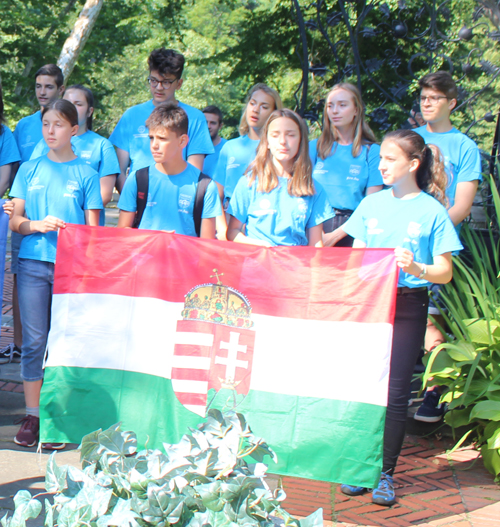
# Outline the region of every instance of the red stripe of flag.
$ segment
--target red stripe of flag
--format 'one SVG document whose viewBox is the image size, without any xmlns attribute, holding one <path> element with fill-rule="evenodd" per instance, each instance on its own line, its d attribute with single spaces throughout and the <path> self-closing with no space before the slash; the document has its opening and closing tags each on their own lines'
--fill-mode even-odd
<svg viewBox="0 0 500 527">
<path fill-rule="evenodd" d="M 209 375 L 209 370 L 205 370 L 182 368 L 172 368 L 171 378 L 177 380 L 183 380 L 204 381 L 208 381 Z"/>
</svg>

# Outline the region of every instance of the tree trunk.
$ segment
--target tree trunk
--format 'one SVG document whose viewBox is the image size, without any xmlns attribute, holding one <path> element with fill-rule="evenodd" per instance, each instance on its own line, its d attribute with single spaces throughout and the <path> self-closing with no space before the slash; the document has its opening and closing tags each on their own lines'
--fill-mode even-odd
<svg viewBox="0 0 500 527">
<path fill-rule="evenodd" d="M 71 34 L 65 42 L 58 60 L 57 65 L 61 68 L 66 82 L 75 65 L 80 53 L 83 49 L 97 19 L 103 4 L 104 0 L 86 0 L 85 4 L 76 22 Z"/>
</svg>

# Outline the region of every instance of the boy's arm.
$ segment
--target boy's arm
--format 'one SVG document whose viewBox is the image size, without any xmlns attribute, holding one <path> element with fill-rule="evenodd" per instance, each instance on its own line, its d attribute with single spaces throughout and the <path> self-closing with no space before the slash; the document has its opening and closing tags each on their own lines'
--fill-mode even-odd
<svg viewBox="0 0 500 527">
<path fill-rule="evenodd" d="M 123 210 L 120 210 L 118 223 L 117 227 L 120 228 L 132 228 L 136 214 L 136 212 L 132 212 Z M 202 229 L 203 227 L 203 220 L 202 222 Z"/>
<path fill-rule="evenodd" d="M 203 172 L 203 168 L 205 156 L 205 154 L 195 154 L 188 156 L 187 161 L 187 162 L 194 166 L 198 169 Z"/>
<path fill-rule="evenodd" d="M 126 181 L 126 174 L 128 167 L 130 163 L 130 156 L 129 152 L 117 147 L 116 152 L 120 168 L 120 173 L 116 181 L 116 188 L 120 194 Z"/>
<path fill-rule="evenodd" d="M 458 182 L 457 184 L 455 196 L 455 203 L 448 211 L 450 218 L 455 226 L 456 226 L 469 216 L 471 209 L 477 190 L 479 181 L 477 179 L 472 181 L 468 181 Z"/>
<path fill-rule="evenodd" d="M 216 239 L 216 217 L 210 218 L 203 218 L 201 222 L 200 238 Z"/>
<path fill-rule="evenodd" d="M 100 209 L 87 209 L 84 211 L 85 219 L 85 224 L 91 226 L 99 226 Z"/>
</svg>

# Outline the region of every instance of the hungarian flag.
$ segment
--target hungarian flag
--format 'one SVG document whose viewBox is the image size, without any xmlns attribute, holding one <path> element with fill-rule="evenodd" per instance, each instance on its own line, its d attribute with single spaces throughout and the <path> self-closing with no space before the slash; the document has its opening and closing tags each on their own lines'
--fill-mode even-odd
<svg viewBox="0 0 500 527">
<path fill-rule="evenodd" d="M 178 441 L 189 427 L 196 427 L 210 408 L 233 409 L 245 415 L 255 434 L 264 438 L 279 456 L 277 465 L 270 461 L 270 471 L 280 474 L 373 487 L 380 476 L 397 274 L 393 251 L 385 249 L 319 249 L 308 247 L 265 248 L 157 232 L 68 225 L 59 235 L 52 310 L 52 320 L 41 403 L 41 441 L 78 443 L 85 434 L 121 421 L 124 428 L 137 432 L 139 443 L 152 448 Z"/>
</svg>

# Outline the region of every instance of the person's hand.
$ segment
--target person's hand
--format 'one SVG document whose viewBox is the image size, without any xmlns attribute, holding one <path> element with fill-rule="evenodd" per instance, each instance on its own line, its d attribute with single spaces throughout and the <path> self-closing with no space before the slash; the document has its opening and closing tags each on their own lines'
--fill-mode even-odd
<svg viewBox="0 0 500 527">
<path fill-rule="evenodd" d="M 395 256 L 397 265 L 405 272 L 410 274 L 414 274 L 413 267 L 416 267 L 414 263 L 414 254 L 410 251 L 401 247 L 396 247 L 394 251 Z M 419 273 L 420 275 L 420 271 L 418 268 Z"/>
<path fill-rule="evenodd" d="M 31 227 L 32 230 L 36 230 L 42 233 L 48 233 L 46 232 L 56 231 L 60 228 L 65 228 L 66 226 L 64 221 L 56 217 L 48 215 L 42 220 L 32 222 Z"/>
<path fill-rule="evenodd" d="M 3 209 L 6 214 L 11 218 L 14 211 L 14 203 L 11 201 L 5 201 L 3 205 Z"/>
<path fill-rule="evenodd" d="M 162 230 L 162 232 L 172 234 L 176 233 L 175 232 L 175 230 Z"/>
<path fill-rule="evenodd" d="M 272 247 L 272 245 L 269 241 L 265 240 L 254 239 L 252 238 L 247 238 L 251 244 L 263 247 Z"/>
</svg>

